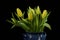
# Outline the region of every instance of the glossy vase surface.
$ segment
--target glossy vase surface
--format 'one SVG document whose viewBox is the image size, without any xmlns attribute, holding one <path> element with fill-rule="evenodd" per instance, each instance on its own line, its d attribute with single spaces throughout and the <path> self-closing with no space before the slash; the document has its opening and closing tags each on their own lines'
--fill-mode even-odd
<svg viewBox="0 0 60 40">
<path fill-rule="evenodd" d="M 46 35 L 47 37 L 46 33 L 42 32 L 43 33 L 24 33 L 23 35 L 23 39 L 26 40 L 46 40 Z"/>
</svg>

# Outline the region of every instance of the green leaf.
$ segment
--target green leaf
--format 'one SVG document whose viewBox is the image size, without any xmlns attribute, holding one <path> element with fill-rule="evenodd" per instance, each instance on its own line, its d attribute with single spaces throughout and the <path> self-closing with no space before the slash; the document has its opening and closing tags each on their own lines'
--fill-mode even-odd
<svg viewBox="0 0 60 40">
<path fill-rule="evenodd" d="M 17 22 L 16 18 L 14 16 L 12 12 L 12 17 L 14 17 L 10 19 L 14 22 Z"/>
<path fill-rule="evenodd" d="M 15 26 L 14 24 L 11 28 L 11 29 L 15 27 Z"/>
<path fill-rule="evenodd" d="M 25 11 L 24 13 L 23 11 L 23 15 L 22 18 L 24 18 Z"/>
<path fill-rule="evenodd" d="M 9 21 L 7 22 L 14 24 L 12 21 L 8 20 L 5 21 Z"/>
<path fill-rule="evenodd" d="M 25 23 L 30 24 L 29 20 L 28 22 L 27 19 L 23 19 L 22 17 L 22 21 Z"/>
<path fill-rule="evenodd" d="M 18 16 L 15 11 L 15 14 L 19 20 L 21 20 L 19 16 L 18 18 Z"/>
<path fill-rule="evenodd" d="M 31 28 L 31 21 L 30 23 L 27 19 L 23 19 L 22 17 L 22 22 L 27 25 L 27 26 Z"/>
<path fill-rule="evenodd" d="M 39 24 L 38 26 L 39 22 L 39 15 L 36 15 L 36 32 L 38 32 L 38 28 Z"/>
<path fill-rule="evenodd" d="M 43 25 L 51 30 L 51 26 L 47 23 L 43 23 L 45 24 Z"/>
<path fill-rule="evenodd" d="M 15 20 L 15 18 L 12 12 L 12 16 Z"/>
<path fill-rule="evenodd" d="M 13 18 L 10 19 L 14 22 L 12 23 L 16 23 L 16 20 Z"/>
<path fill-rule="evenodd" d="M 28 31 L 30 29 L 27 25 L 20 21 L 17 23 L 19 23 L 19 27 L 20 25 L 24 30 Z"/>
</svg>

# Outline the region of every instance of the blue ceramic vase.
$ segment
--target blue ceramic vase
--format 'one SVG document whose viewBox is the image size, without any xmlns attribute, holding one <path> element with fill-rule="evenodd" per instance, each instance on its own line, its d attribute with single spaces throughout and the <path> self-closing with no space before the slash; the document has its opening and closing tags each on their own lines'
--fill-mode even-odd
<svg viewBox="0 0 60 40">
<path fill-rule="evenodd" d="M 46 40 L 46 33 L 44 32 L 40 33 L 24 33 L 23 36 L 24 40 Z"/>
</svg>

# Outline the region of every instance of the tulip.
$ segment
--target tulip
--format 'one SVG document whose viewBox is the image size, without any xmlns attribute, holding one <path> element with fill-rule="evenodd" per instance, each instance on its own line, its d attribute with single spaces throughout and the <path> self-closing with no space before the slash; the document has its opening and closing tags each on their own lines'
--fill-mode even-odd
<svg viewBox="0 0 60 40">
<path fill-rule="evenodd" d="M 33 15 L 31 11 L 29 14 L 28 12 L 28 20 L 32 20 L 33 19 Z"/>
<path fill-rule="evenodd" d="M 42 16 L 43 20 L 47 15 L 47 10 L 44 10 Z"/>
<path fill-rule="evenodd" d="M 36 13 L 36 14 L 40 14 L 41 12 L 39 7 L 38 5 L 36 11 L 35 9 Z"/>
<path fill-rule="evenodd" d="M 16 12 L 17 10 L 17 15 L 18 17 L 22 17 L 23 16 L 22 12 L 18 7 L 17 9 Z"/>
<path fill-rule="evenodd" d="M 35 13 L 33 9 L 30 7 L 29 6 L 28 13 L 28 20 L 31 20 L 29 21 L 33 20 L 33 14 Z"/>
<path fill-rule="evenodd" d="M 30 12 L 30 11 L 34 14 L 35 13 L 34 8 L 33 10 L 30 6 L 28 11 Z"/>
</svg>

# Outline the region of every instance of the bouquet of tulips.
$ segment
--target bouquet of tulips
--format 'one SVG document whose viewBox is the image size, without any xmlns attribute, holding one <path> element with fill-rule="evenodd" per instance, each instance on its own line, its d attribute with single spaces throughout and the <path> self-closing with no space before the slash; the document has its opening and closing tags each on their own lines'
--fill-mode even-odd
<svg viewBox="0 0 60 40">
<path fill-rule="evenodd" d="M 14 25 L 10 28 L 14 28 L 16 26 L 20 27 L 26 31 L 27 32 L 43 32 L 45 27 L 49 28 L 51 31 L 51 26 L 47 23 L 47 19 L 50 13 L 51 12 L 46 11 L 48 10 L 43 10 L 43 11 L 42 13 L 39 7 L 39 6 L 37 6 L 37 7 L 33 9 L 30 7 L 28 8 L 27 15 L 28 15 L 27 18 L 24 18 L 24 14 L 18 7 L 16 10 L 15 16 L 17 17 L 16 19 L 12 13 L 12 17 L 11 20 L 6 20 L 9 22 L 13 24 Z"/>
</svg>

